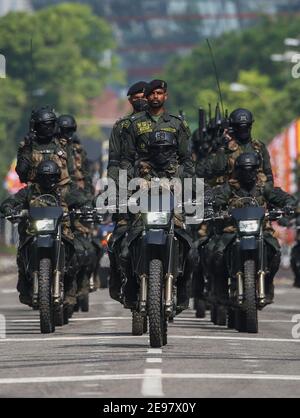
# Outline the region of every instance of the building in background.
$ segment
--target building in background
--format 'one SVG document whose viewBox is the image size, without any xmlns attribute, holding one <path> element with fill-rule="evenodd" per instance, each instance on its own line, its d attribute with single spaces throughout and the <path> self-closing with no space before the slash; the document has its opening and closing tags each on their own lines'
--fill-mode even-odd
<svg viewBox="0 0 300 418">
<path fill-rule="evenodd" d="M 119 47 L 118 54 L 121 58 L 122 67 L 127 71 L 129 84 L 139 79 L 150 78 L 161 71 L 166 63 L 171 57 L 187 54 L 206 37 L 214 38 L 226 32 L 246 28 L 256 23 L 263 13 L 268 14 L 295 13 L 300 11 L 300 0 L 294 0 L 144 0 L 67 0 L 71 2 L 90 5 L 96 13 L 110 21 L 113 27 L 115 38 Z M 66 0 L 31 0 L 30 2 L 34 8 L 38 9 L 47 6 L 62 3 Z M 9 3 L 14 4 L 13 0 L 1 0 L 0 4 Z M 16 3 L 26 3 L 25 1 L 15 0 Z"/>
<path fill-rule="evenodd" d="M 31 11 L 32 9 L 30 0 L 1 0 L 0 3 L 0 16 L 6 15 L 8 13 L 12 11 Z"/>
</svg>

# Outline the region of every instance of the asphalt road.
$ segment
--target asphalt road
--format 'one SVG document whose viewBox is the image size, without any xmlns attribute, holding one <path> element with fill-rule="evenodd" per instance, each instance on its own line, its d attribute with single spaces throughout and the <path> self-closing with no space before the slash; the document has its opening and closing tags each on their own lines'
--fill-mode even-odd
<svg viewBox="0 0 300 418">
<path fill-rule="evenodd" d="M 189 310 L 179 316 L 169 328 L 169 344 L 162 349 L 149 349 L 148 336 L 136 337 L 131 336 L 130 312 L 124 309 L 117 303 L 110 300 L 106 290 L 92 295 L 90 312 L 86 314 L 75 314 L 69 325 L 61 328 L 49 336 L 42 336 L 39 331 L 38 314 L 19 304 L 15 289 L 16 273 L 12 272 L 2 272 L 0 280 L 0 313 L 6 318 L 6 338 L 0 338 L 0 397 L 103 397 L 107 398 L 174 397 L 178 398 L 195 397 L 298 397 L 300 393 L 300 329 L 294 328 L 294 339 L 291 330 L 298 323 L 292 323 L 292 317 L 300 313 L 300 290 L 292 288 L 288 270 L 281 272 L 277 284 L 276 303 L 260 313 L 260 331 L 258 335 L 240 334 L 222 327 L 213 326 L 208 319 L 197 320 L 193 310 Z"/>
</svg>

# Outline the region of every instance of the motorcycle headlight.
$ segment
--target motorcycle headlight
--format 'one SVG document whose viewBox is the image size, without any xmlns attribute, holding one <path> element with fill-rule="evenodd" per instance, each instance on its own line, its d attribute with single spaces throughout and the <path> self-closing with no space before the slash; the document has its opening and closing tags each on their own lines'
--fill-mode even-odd
<svg viewBox="0 0 300 418">
<path fill-rule="evenodd" d="M 240 221 L 239 224 L 239 228 L 240 232 L 245 233 L 254 233 L 258 231 L 260 227 L 260 221 L 256 220 L 249 220 L 247 221 Z"/>
<path fill-rule="evenodd" d="M 36 221 L 35 225 L 36 229 L 38 232 L 53 231 L 55 230 L 55 223 L 53 219 L 42 219 L 44 220 L 40 220 Z"/>
<path fill-rule="evenodd" d="M 150 212 L 148 213 L 147 214 L 147 224 L 150 225 L 167 225 L 169 221 L 169 216 L 170 216 L 168 212 Z"/>
</svg>

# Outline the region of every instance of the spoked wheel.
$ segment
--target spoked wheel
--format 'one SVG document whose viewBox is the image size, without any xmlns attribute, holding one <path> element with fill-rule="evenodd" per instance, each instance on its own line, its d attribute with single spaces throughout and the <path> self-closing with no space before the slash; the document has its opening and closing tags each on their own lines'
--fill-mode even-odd
<svg viewBox="0 0 300 418">
<path fill-rule="evenodd" d="M 39 283 L 38 281 L 39 289 L 39 300 L 40 322 L 40 329 L 42 334 L 46 334 L 51 333 L 55 331 L 54 312 L 53 304 L 52 299 L 51 284 L 52 270 L 52 264 L 50 259 L 45 258 L 40 260 L 39 273 Z"/>
<path fill-rule="evenodd" d="M 144 319 L 145 319 L 138 311 L 134 310 L 132 312 L 132 335 L 135 336 L 139 336 L 143 335 L 144 329 Z"/>
<path fill-rule="evenodd" d="M 246 260 L 244 263 L 244 304 L 245 314 L 246 318 L 245 319 L 246 323 L 245 324 L 247 333 L 258 333 L 258 315 L 257 311 L 256 288 L 256 268 L 254 260 Z"/>
<path fill-rule="evenodd" d="M 163 270 L 162 263 L 159 259 L 154 259 L 150 261 L 149 271 L 148 292 L 148 306 L 149 324 L 150 346 L 154 348 L 158 348 L 162 347 L 166 341 L 166 335 L 165 318 L 164 309 L 162 301 L 162 294 L 163 290 L 162 281 L 162 276 Z"/>
</svg>

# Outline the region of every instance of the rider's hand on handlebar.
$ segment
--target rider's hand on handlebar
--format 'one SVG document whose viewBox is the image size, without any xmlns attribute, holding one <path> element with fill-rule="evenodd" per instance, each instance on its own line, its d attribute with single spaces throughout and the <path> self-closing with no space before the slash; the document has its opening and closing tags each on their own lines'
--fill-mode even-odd
<svg viewBox="0 0 300 418">
<path fill-rule="evenodd" d="M 283 209 L 283 213 L 284 212 L 286 216 L 289 216 L 294 214 L 295 210 L 292 206 L 287 206 L 289 205 L 285 206 Z"/>
</svg>

